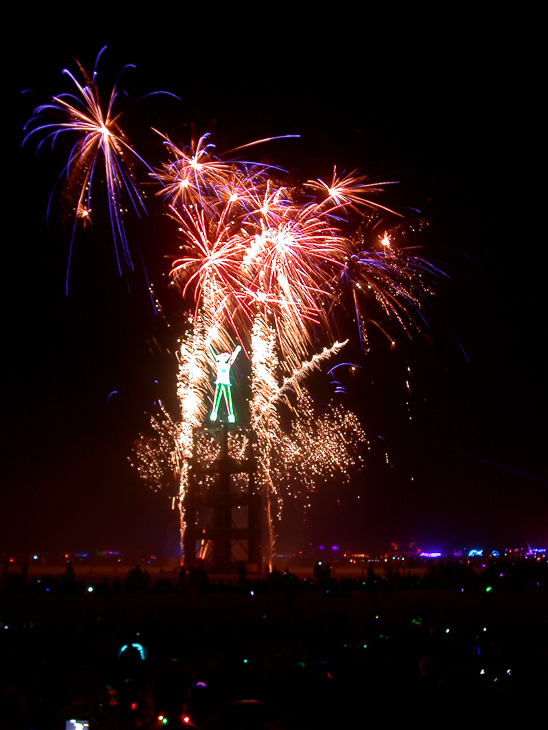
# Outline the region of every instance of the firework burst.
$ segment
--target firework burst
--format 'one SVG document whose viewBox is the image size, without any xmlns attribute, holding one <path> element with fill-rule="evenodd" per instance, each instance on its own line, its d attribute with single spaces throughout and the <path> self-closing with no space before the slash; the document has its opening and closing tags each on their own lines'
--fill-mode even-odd
<svg viewBox="0 0 548 730">
<path fill-rule="evenodd" d="M 367 324 L 383 327 L 373 311 L 382 313 L 409 334 L 439 272 L 436 267 L 396 246 L 409 226 L 406 220 L 371 198 L 386 184 L 370 184 L 357 174 L 338 176 L 335 170 L 330 186 L 320 181 L 289 187 L 280 181 L 280 171 L 236 161 L 224 162 L 215 157 L 213 143 L 197 137 L 183 152 L 165 139 L 172 160 L 157 172 L 164 186 L 160 192 L 181 235 L 180 254 L 172 263 L 171 275 L 185 296 L 192 292 L 195 304 L 187 335 L 193 346 L 181 345 L 179 395 L 182 410 L 177 443 L 172 448 L 189 462 L 193 430 L 208 419 L 204 404 L 211 401 L 211 363 L 207 363 L 206 346 L 213 340 L 218 351 L 233 352 L 237 340 L 249 357 L 251 370 L 247 411 L 239 416 L 254 432 L 258 482 L 263 495 L 269 530 L 269 554 L 271 559 L 277 523 L 286 499 L 306 509 L 311 492 L 321 478 L 348 479 L 353 465 L 358 465 L 367 439 L 355 415 L 338 408 L 317 409 L 306 388 L 308 374 L 338 356 L 345 343 L 335 342 L 314 355 L 314 340 L 331 341 L 350 308 L 355 316 L 363 342 L 367 344 Z M 182 521 L 188 474 L 182 465 L 179 500 Z M 157 461 L 165 460 L 159 439 Z M 189 373 L 194 372 L 199 386 L 192 385 Z M 190 414 L 185 405 L 190 402 L 198 409 Z M 249 446 L 243 441 L 240 459 Z"/>
<path fill-rule="evenodd" d="M 146 210 L 134 177 L 133 166 L 136 161 L 148 166 L 132 147 L 120 125 L 119 101 L 126 95 L 118 88 L 118 82 L 123 71 L 134 66 L 125 65 L 109 94 L 103 99 L 99 89 L 97 66 L 105 47 L 98 54 L 92 76 L 77 62 L 82 82 L 68 69 L 63 70 L 76 87 L 76 93 L 63 93 L 53 97 L 50 103 L 36 107 L 32 116 L 25 126 L 26 134 L 23 143 L 36 136 L 43 137 L 38 145 L 38 151 L 48 141 L 52 147 L 61 135 L 76 137 L 58 182 L 65 178 L 65 187 L 74 210 L 73 227 L 68 261 L 66 287 L 68 292 L 68 279 L 75 232 L 79 221 L 86 223 L 91 220 L 92 206 L 92 196 L 97 176 L 101 177 L 106 187 L 109 214 L 119 274 L 134 269 L 124 226 L 124 217 L 129 205 L 138 215 Z"/>
<path fill-rule="evenodd" d="M 411 224 L 377 200 L 386 183 L 372 183 L 359 174 L 333 174 L 330 184 L 320 180 L 288 185 L 279 167 L 241 160 L 236 155 L 265 139 L 218 157 L 210 136 L 192 133 L 189 145 L 178 146 L 166 135 L 154 130 L 162 139 L 167 159 L 149 172 L 149 182 L 159 185 L 157 196 L 178 229 L 180 251 L 172 257 L 171 277 L 181 290 L 186 303 L 193 298 L 178 352 L 179 370 L 177 392 L 181 413 L 173 419 L 164 408 L 150 420 L 154 437 L 141 436 L 135 446 L 133 462 L 146 482 L 167 491 L 180 511 L 182 536 L 185 525 L 184 508 L 197 432 L 218 414 L 211 412 L 213 365 L 209 352 L 220 353 L 217 384 L 230 393 L 229 369 L 240 346 L 249 360 L 249 386 L 240 418 L 252 430 L 259 483 L 265 501 L 272 555 L 275 526 L 285 499 L 297 500 L 305 509 L 310 494 L 320 478 L 348 478 L 352 465 L 359 464 L 366 437 L 355 416 L 338 408 L 318 409 L 307 391 L 306 380 L 311 371 L 336 358 L 345 344 L 336 341 L 342 320 L 351 316 L 358 324 L 362 342 L 367 345 L 367 324 L 383 327 L 378 312 L 409 334 L 422 317 L 420 310 L 442 271 L 398 244 Z M 83 82 L 66 70 L 78 93 L 55 96 L 51 103 L 37 107 L 27 125 L 25 140 L 42 135 L 38 148 L 68 131 L 77 136 L 64 170 L 68 186 L 76 186 L 72 243 L 78 221 L 90 221 L 92 191 L 98 168 L 103 171 L 119 271 L 133 268 L 123 222 L 126 203 L 138 213 L 145 209 L 133 175 L 133 162 L 144 162 L 129 143 L 120 127 L 119 92 L 116 83 L 104 103 L 97 84 L 97 61 L 91 78 L 78 63 Z M 210 450 L 216 446 L 206 437 L 199 446 L 206 460 L 215 458 Z M 249 446 L 247 436 L 239 443 L 234 430 L 233 448 L 243 454 Z M 329 345 L 318 353 L 318 342 Z"/>
</svg>

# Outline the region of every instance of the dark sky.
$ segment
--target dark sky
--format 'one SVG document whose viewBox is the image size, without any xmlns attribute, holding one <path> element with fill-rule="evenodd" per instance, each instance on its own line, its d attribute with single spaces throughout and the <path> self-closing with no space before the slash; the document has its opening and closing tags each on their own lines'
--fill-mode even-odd
<svg viewBox="0 0 548 730">
<path fill-rule="evenodd" d="M 300 134 L 302 138 L 268 146 L 269 158 L 302 179 L 329 175 L 333 165 L 349 172 L 356 167 L 374 179 L 401 181 L 392 199 L 400 206 L 418 208 L 430 223 L 424 240 L 429 255 L 446 263 L 450 277 L 432 302 L 431 329 L 391 351 L 380 339 L 366 358 L 353 354 L 362 368 L 346 396 L 359 413 L 372 445 L 366 469 L 347 486 L 327 485 L 316 494 L 307 524 L 280 528 L 280 546 L 294 549 L 311 540 L 337 543 L 349 548 L 386 549 L 393 540 L 416 540 L 423 548 L 498 547 L 548 543 L 547 389 L 544 339 L 547 321 L 543 264 L 545 243 L 539 210 L 539 161 L 544 151 L 540 133 L 539 68 L 523 19 L 455 19 L 450 29 L 435 18 L 406 17 L 358 18 L 347 14 L 313 21 L 308 18 L 195 17 L 182 14 L 116 21 L 45 14 L 16 24 L 19 47 L 10 60 L 9 174 L 4 239 L 5 284 L 3 473 L 0 494 L 0 551 L 115 549 L 166 554 L 177 548 L 177 523 L 166 499 L 145 489 L 126 460 L 134 437 L 147 426 L 144 414 L 158 397 L 173 403 L 175 365 L 165 351 L 178 333 L 178 318 L 171 308 L 172 336 L 151 312 L 142 275 L 118 278 L 108 225 L 100 220 L 75 239 L 69 297 L 63 293 L 70 233 L 63 229 L 60 202 L 54 197 L 50 226 L 46 225 L 47 199 L 64 162 L 59 150 L 20 148 L 23 125 L 35 106 L 71 86 L 61 68 L 76 70 L 74 56 L 90 69 L 101 46 L 108 46 L 99 66 L 108 78 L 128 62 L 136 65 L 122 85 L 133 98 L 150 91 L 167 90 L 181 96 L 181 103 L 158 97 L 141 102 L 127 124 L 152 161 L 157 143 L 141 130 L 153 126 L 185 139 L 192 121 L 200 132 L 213 126 L 219 151 L 271 135 Z M 151 278 L 162 292 L 174 241 L 165 220 L 152 217 L 127 226 L 134 253 L 139 245 Z M 411 368 L 411 397 L 406 396 L 407 366 Z"/>
</svg>

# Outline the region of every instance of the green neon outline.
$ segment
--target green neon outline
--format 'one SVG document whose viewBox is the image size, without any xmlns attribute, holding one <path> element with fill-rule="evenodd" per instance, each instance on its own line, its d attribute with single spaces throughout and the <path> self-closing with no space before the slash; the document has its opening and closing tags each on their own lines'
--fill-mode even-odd
<svg viewBox="0 0 548 730">
<path fill-rule="evenodd" d="M 229 423 L 234 423 L 235 421 L 231 392 L 230 375 L 230 369 L 241 349 L 241 345 L 237 346 L 231 355 L 224 353 L 217 354 L 209 342 L 208 347 L 215 361 L 217 369 L 217 374 L 213 408 L 210 417 L 210 421 L 216 421 L 218 417 L 218 413 L 221 397 L 224 397 Z"/>
</svg>

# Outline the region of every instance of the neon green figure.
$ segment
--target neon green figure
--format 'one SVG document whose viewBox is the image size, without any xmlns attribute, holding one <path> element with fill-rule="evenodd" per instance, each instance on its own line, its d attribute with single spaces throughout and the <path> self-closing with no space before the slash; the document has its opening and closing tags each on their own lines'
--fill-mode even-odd
<svg viewBox="0 0 548 730">
<path fill-rule="evenodd" d="M 235 420 L 232 403 L 230 377 L 230 369 L 241 349 L 239 344 L 231 355 L 225 352 L 217 354 L 211 344 L 212 343 L 208 343 L 209 349 L 216 363 L 217 371 L 216 385 L 213 409 L 210 415 L 210 421 L 216 421 L 218 416 L 218 412 L 221 396 L 224 396 L 224 398 L 228 414 L 228 421 L 233 424 Z"/>
</svg>

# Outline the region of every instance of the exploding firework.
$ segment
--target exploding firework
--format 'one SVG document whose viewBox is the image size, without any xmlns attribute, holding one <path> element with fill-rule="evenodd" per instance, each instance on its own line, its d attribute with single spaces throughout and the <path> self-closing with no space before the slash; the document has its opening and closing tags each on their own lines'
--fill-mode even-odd
<svg viewBox="0 0 548 730">
<path fill-rule="evenodd" d="M 192 459 L 192 434 L 198 423 L 207 423 L 206 403 L 212 402 L 211 365 L 207 358 L 206 343 L 214 340 L 218 349 L 231 353 L 239 341 L 251 362 L 246 413 L 239 416 L 254 432 L 258 482 L 263 496 L 269 529 L 269 553 L 271 558 L 276 527 L 285 502 L 291 500 L 304 510 L 320 478 L 348 479 L 353 466 L 360 464 L 367 438 L 355 415 L 338 408 L 319 410 L 305 388 L 309 373 L 336 357 L 346 343 L 335 342 L 315 355 L 313 342 L 322 339 L 329 343 L 350 309 L 357 323 L 362 342 L 367 345 L 367 325 L 384 328 L 379 313 L 408 333 L 420 323 L 420 310 L 441 271 L 421 258 L 411 255 L 396 244 L 420 221 L 409 222 L 370 197 L 379 193 L 379 185 L 366 184 L 363 177 L 334 175 L 331 185 L 314 181 L 290 188 L 279 181 L 280 171 L 234 160 L 229 163 L 216 159 L 212 144 L 201 138 L 183 153 L 165 140 L 173 160 L 158 173 L 165 186 L 161 191 L 181 235 L 180 254 L 173 262 L 171 275 L 185 297 L 191 292 L 195 303 L 179 353 L 181 418 L 177 444 L 172 443 L 172 451 L 181 455 L 179 504 L 182 508 L 189 485 L 187 464 Z M 158 441 L 157 463 L 165 459 L 160 425 L 153 423 Z M 200 488 L 207 490 L 206 478 Z M 140 460 L 150 458 L 150 450 Z"/>
<path fill-rule="evenodd" d="M 216 391 L 225 395 L 228 420 L 233 422 L 229 370 L 241 347 L 249 365 L 248 389 L 239 418 L 252 433 L 258 481 L 266 508 L 271 554 L 276 524 L 285 500 L 296 500 L 304 510 L 319 478 L 348 478 L 352 466 L 359 464 L 366 437 L 355 415 L 338 408 L 319 409 L 305 387 L 310 372 L 337 358 L 345 343 L 337 342 L 342 320 L 355 319 L 362 343 L 366 346 L 368 325 L 384 328 L 383 318 L 408 333 L 421 322 L 420 310 L 442 271 L 398 244 L 413 224 L 377 201 L 387 183 L 373 183 L 357 173 L 339 175 L 335 169 L 330 184 L 320 180 L 288 185 L 280 168 L 240 159 L 251 144 L 220 157 L 209 136 L 192 134 L 189 146 L 178 146 L 169 137 L 154 130 L 162 139 L 167 159 L 149 172 L 149 180 L 159 186 L 157 196 L 179 231 L 179 251 L 173 258 L 170 274 L 187 304 L 192 299 L 178 351 L 179 369 L 177 391 L 180 412 L 175 419 L 163 408 L 151 420 L 152 436 L 141 436 L 135 445 L 133 462 L 145 482 L 168 493 L 180 512 L 182 538 L 185 527 L 185 501 L 191 479 L 189 471 L 199 429 L 217 416 L 217 399 L 211 411 L 215 359 L 217 367 Z M 79 94 L 62 94 L 34 111 L 25 140 L 42 133 L 41 145 L 67 131 L 78 135 L 63 173 L 77 185 L 73 237 L 78 220 L 89 219 L 94 175 L 100 165 L 104 169 L 110 217 L 120 272 L 132 266 L 123 223 L 123 199 L 128 201 L 137 212 L 145 210 L 132 171 L 133 162 L 144 161 L 132 148 L 119 125 L 117 85 L 103 105 L 97 87 L 97 64 L 91 78 L 80 65 L 82 84 L 66 69 Z M 233 432 L 231 449 L 242 454 L 249 448 L 249 435 L 239 440 Z M 213 440 L 205 438 L 199 444 L 204 459 L 215 459 Z M 55 116 L 54 122 L 44 122 L 45 114 Z"/>
<path fill-rule="evenodd" d="M 79 221 L 85 224 L 91 221 L 92 211 L 92 195 L 97 177 L 106 185 L 108 207 L 119 273 L 134 269 L 124 226 L 124 217 L 129 205 L 138 215 L 146 210 L 134 176 L 134 164 L 138 162 L 151 169 L 135 151 L 120 126 L 120 100 L 126 96 L 118 87 L 118 82 L 123 71 L 134 66 L 125 65 L 109 94 L 105 98 L 101 95 L 98 84 L 98 62 L 105 48 L 97 56 L 92 76 L 77 62 L 82 82 L 68 69 L 63 70 L 77 88 L 75 93 L 63 93 L 53 97 L 50 103 L 36 107 L 32 116 L 25 126 L 26 135 L 22 143 L 36 136 L 43 137 L 38 145 L 38 151 L 49 141 L 52 147 L 61 135 L 75 138 L 66 163 L 58 181 L 64 180 L 65 196 L 73 207 L 74 212 L 66 284 L 67 292 L 70 264 L 75 233 Z"/>
</svg>

